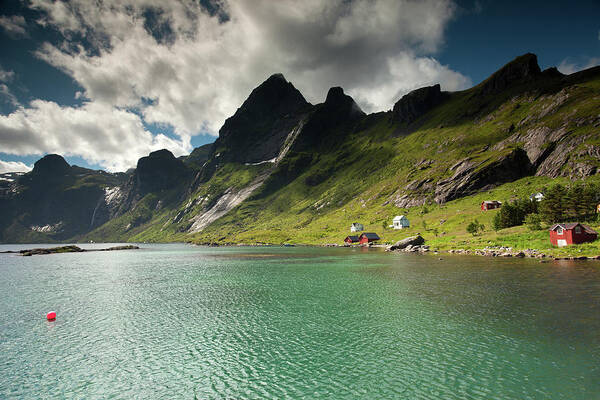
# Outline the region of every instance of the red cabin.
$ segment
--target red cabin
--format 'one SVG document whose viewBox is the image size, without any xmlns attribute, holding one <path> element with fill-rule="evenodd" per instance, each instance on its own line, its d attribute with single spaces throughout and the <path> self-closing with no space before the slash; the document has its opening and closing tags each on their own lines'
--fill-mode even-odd
<svg viewBox="0 0 600 400">
<path fill-rule="evenodd" d="M 351 245 L 349 244 L 354 244 L 359 242 L 359 236 L 353 235 L 349 235 L 351 236 L 347 236 L 344 240 L 345 243 Z"/>
<path fill-rule="evenodd" d="M 362 233 L 359 238 L 359 243 L 362 244 L 366 244 L 380 240 L 380 238 L 376 233 L 372 233 L 368 232 L 370 233 Z"/>
<path fill-rule="evenodd" d="M 587 242 L 591 242 L 597 239 L 597 232 L 585 225 L 580 223 L 564 223 L 560 224 L 556 224 L 550 228 L 549 232 L 552 245 L 560 247 Z"/>
<path fill-rule="evenodd" d="M 481 210 L 488 210 L 500 208 L 502 204 L 500 201 L 493 200 L 491 201 L 487 200 L 489 201 L 483 201 L 481 204 Z"/>
</svg>

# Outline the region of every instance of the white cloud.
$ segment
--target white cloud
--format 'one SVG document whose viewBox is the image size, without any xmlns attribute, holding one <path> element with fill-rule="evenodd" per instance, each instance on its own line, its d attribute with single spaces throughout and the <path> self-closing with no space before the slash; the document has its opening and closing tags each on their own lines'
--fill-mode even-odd
<svg viewBox="0 0 600 400">
<path fill-rule="evenodd" d="M 47 44 L 38 54 L 50 63 L 64 70 L 82 86 L 88 99 L 118 106 L 140 107 L 147 122 L 171 124 L 179 134 L 197 134 L 206 129 L 215 134 L 226 118 L 232 115 L 252 89 L 273 72 L 282 72 L 313 102 L 321 102 L 329 86 L 339 85 L 363 101 L 366 111 L 389 109 L 398 98 L 381 96 L 383 92 L 397 95 L 401 88 L 430 83 L 433 76 L 448 80 L 440 83 L 451 88 L 463 87 L 470 82 L 459 73 L 447 74 L 448 68 L 434 62 L 431 66 L 433 73 L 425 77 L 418 74 L 443 41 L 443 31 L 456 7 L 448 0 L 405 1 L 389 0 L 324 1 L 256 0 L 252 2 L 226 1 L 220 3 L 230 18 L 224 23 L 187 1 L 169 3 L 170 9 L 163 9 L 163 2 L 152 0 L 107 1 L 99 8 L 95 2 L 74 1 L 67 7 L 59 1 L 35 0 L 34 5 L 48 12 L 46 23 L 55 25 L 65 33 L 79 32 L 95 38 L 108 37 L 109 44 L 99 44 L 98 54 L 90 54 L 84 50 L 66 51 L 63 47 Z M 174 43 L 161 44 L 145 29 L 143 14 L 149 7 L 162 10 L 161 17 L 175 33 Z M 389 67 L 401 56 L 407 73 L 400 73 Z M 154 99 L 153 104 L 144 106 L 141 98 Z"/>
<path fill-rule="evenodd" d="M 14 71 L 8 70 L 4 70 L 1 65 L 0 68 L 0 82 L 10 82 L 14 79 L 15 75 Z"/>
<path fill-rule="evenodd" d="M 16 155 L 25 155 L 51 153 L 56 153 L 67 156 L 74 155 L 82 157 L 89 162 L 100 165 L 111 171 L 122 171 L 134 165 L 139 158 L 154 150 L 165 148 L 169 149 L 177 156 L 189 153 L 191 149 L 189 137 L 178 140 L 174 140 L 162 134 L 154 135 L 145 130 L 139 116 L 131 112 L 95 103 L 87 103 L 80 107 L 62 107 L 54 102 L 39 100 L 34 100 L 27 109 L 22 107 L 7 116 L 0 116 L 0 141 L 3 145 L 3 152 Z"/>
<path fill-rule="evenodd" d="M 557 69 L 564 74 L 569 74 L 600 65 L 600 57 L 591 57 L 593 58 L 588 58 L 583 62 L 575 62 L 568 58 L 563 60 L 559 65 Z"/>
<path fill-rule="evenodd" d="M 20 105 L 17 98 L 14 95 L 6 84 L 0 83 L 0 100 L 1 100 L 10 104 L 14 107 L 18 107 Z"/>
<path fill-rule="evenodd" d="M 6 161 L 0 160 L 0 174 L 6 173 L 9 172 L 28 172 L 32 170 L 32 167 L 25 164 L 25 163 L 17 161 Z"/>
<path fill-rule="evenodd" d="M 18 37 L 22 36 L 25 37 L 29 37 L 26 29 L 27 25 L 25 20 L 23 16 L 13 15 L 15 16 L 0 16 L 0 27 L 4 29 L 8 34 L 14 37 Z"/>
<path fill-rule="evenodd" d="M 135 119 L 135 127 L 129 135 L 122 129 L 118 129 L 126 138 L 143 137 L 143 148 L 151 147 L 160 140 L 143 131 L 142 121 L 136 114 L 119 111 L 125 108 L 137 110 L 145 122 L 171 126 L 181 139 L 170 145 L 188 148 L 190 136 L 207 132 L 216 135 L 224 120 L 233 114 L 253 88 L 273 73 L 281 72 L 313 103 L 322 102 L 330 86 L 342 86 L 368 112 L 390 109 L 403 94 L 418 87 L 438 83 L 448 90 L 461 89 L 471 84 L 469 79 L 433 58 L 444 40 L 444 29 L 455 13 L 456 5 L 450 0 L 304 0 L 256 0 L 252 1 L 220 0 L 214 3 L 228 17 L 211 16 L 193 0 L 164 2 L 160 0 L 106 0 L 102 2 L 31 0 L 31 6 L 43 13 L 39 24 L 56 28 L 65 38 L 63 43 L 46 43 L 38 51 L 38 56 L 70 75 L 84 89 L 78 96 L 87 102 L 81 109 L 39 101 L 6 117 L 4 123 L 18 124 L 27 133 L 19 150 L 45 152 L 51 147 L 60 152 L 65 150 L 114 169 L 134 161 L 127 146 L 114 146 L 104 149 L 107 153 L 90 150 L 90 139 L 78 139 L 79 132 L 94 131 L 99 137 L 93 144 L 101 147 L 104 137 L 109 142 L 116 137 L 102 119 L 107 116 L 111 122 L 123 116 L 126 125 Z M 47 118 L 51 107 L 62 122 L 44 126 L 31 120 Z M 72 115 L 81 115 L 78 129 L 64 129 L 63 124 L 71 127 Z M 94 49 L 84 48 L 73 40 L 84 36 Z M 148 26 L 147 10 L 153 10 L 155 29 Z M 5 145 L 5 125 L 0 124 L 0 144 Z M 68 147 L 53 146 L 54 141 L 64 142 L 67 136 Z M 157 33 L 166 31 L 172 33 L 164 41 Z M 84 122 L 98 126 L 83 126 Z"/>
</svg>

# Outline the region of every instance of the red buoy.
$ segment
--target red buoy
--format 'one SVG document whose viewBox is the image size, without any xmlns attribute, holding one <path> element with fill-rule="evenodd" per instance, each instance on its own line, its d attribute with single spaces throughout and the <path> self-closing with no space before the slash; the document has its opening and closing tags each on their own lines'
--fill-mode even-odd
<svg viewBox="0 0 600 400">
<path fill-rule="evenodd" d="M 56 312 L 52 311 L 51 311 L 47 313 L 46 317 L 48 321 L 54 321 L 56 318 Z"/>
</svg>

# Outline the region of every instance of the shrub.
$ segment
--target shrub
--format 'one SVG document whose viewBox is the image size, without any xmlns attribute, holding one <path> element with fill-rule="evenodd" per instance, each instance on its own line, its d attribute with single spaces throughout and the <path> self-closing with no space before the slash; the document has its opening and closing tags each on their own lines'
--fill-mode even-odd
<svg viewBox="0 0 600 400">
<path fill-rule="evenodd" d="M 538 214 L 532 213 L 525 216 L 525 222 L 529 230 L 533 231 L 542 230 L 542 226 L 541 225 L 542 219 L 540 215 Z"/>
<path fill-rule="evenodd" d="M 467 226 L 466 231 L 474 236 L 480 231 L 482 231 L 486 228 L 485 227 L 484 225 L 479 223 L 478 220 L 474 220 Z"/>
</svg>

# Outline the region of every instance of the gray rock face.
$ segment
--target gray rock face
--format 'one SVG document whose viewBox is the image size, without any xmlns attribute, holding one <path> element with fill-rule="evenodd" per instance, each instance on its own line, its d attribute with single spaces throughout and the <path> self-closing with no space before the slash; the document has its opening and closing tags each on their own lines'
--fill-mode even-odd
<svg viewBox="0 0 600 400">
<path fill-rule="evenodd" d="M 272 159 L 277 156 L 288 134 L 311 106 L 297 89 L 280 74 L 274 74 L 252 91 L 248 98 L 232 117 L 228 118 L 219 132 L 219 137 L 213 147 L 213 157 L 217 157 L 217 162 L 226 161 L 232 161 L 242 163 L 255 163 Z"/>
<path fill-rule="evenodd" d="M 392 121 L 398 123 L 410 124 L 429 111 L 443 102 L 448 97 L 441 91 L 439 83 L 433 86 L 420 88 L 413 91 L 404 96 L 394 105 L 393 112 Z"/>
<path fill-rule="evenodd" d="M 313 109 L 307 117 L 304 125 L 296 141 L 290 151 L 297 152 L 312 152 L 323 149 L 329 149 L 337 144 L 342 138 L 344 134 L 343 130 L 350 131 L 354 128 L 355 124 L 363 118 L 365 114 L 356 103 L 351 96 L 346 95 L 341 87 L 333 87 L 329 89 L 325 102 L 317 105 Z"/>
<path fill-rule="evenodd" d="M 417 236 L 412 236 L 401 240 L 389 247 L 389 250 L 401 250 L 406 248 L 409 246 L 420 246 L 424 244 L 425 242 L 424 238 L 419 235 L 415 235 Z"/>
<path fill-rule="evenodd" d="M 492 161 L 488 160 L 475 162 L 467 158 L 460 161 L 450 169 L 455 171 L 452 177 L 439 181 L 435 189 L 435 202 L 442 203 L 494 187 L 500 184 L 513 181 L 532 174 L 532 166 L 526 152 L 523 149 L 517 148 Z"/>
</svg>

